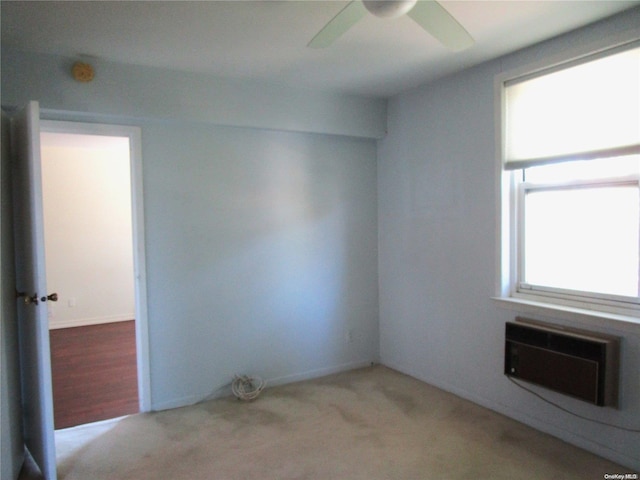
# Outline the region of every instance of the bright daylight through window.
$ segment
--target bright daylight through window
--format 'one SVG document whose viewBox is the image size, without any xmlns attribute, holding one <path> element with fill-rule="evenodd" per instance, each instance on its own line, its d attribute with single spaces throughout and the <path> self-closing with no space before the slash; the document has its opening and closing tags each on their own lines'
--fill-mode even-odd
<svg viewBox="0 0 640 480">
<path fill-rule="evenodd" d="M 536 74 L 507 81 L 503 87 L 503 165 L 507 188 L 503 196 L 507 212 L 509 241 L 502 244 L 509 252 L 510 296 L 619 312 L 621 308 L 638 317 L 640 304 L 640 47 L 635 44 Z"/>
</svg>

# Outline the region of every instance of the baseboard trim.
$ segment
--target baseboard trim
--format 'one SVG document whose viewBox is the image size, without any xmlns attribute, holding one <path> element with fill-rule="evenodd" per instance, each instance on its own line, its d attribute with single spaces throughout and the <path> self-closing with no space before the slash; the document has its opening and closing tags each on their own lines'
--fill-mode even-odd
<svg viewBox="0 0 640 480">
<path fill-rule="evenodd" d="M 131 313 L 129 314 L 108 316 L 89 318 L 74 319 L 59 321 L 49 321 L 49 329 L 51 330 L 95 325 L 127 321 L 131 321 L 135 319 L 135 313 Z"/>
<path fill-rule="evenodd" d="M 274 378 L 267 381 L 268 385 L 274 386 L 297 382 L 321 377 L 347 371 L 370 366 L 374 363 L 371 359 L 363 361 L 351 362 L 334 366 L 311 370 L 301 373 L 288 375 Z"/>
<path fill-rule="evenodd" d="M 360 368 L 368 367 L 377 362 L 373 360 L 362 360 L 307 371 L 299 373 L 264 379 L 268 387 L 282 385 L 312 379 L 343 372 Z M 228 382 L 216 388 L 210 394 L 191 395 L 153 404 L 151 408 L 152 411 L 160 411 L 183 407 L 226 396 L 231 394 L 230 386 L 232 379 L 231 377 Z"/>
<path fill-rule="evenodd" d="M 568 430 L 560 428 L 555 424 L 551 424 L 504 404 L 479 396 L 458 388 L 448 383 L 428 378 L 411 368 L 391 362 L 380 361 L 382 365 L 410 376 L 430 385 L 448 392 L 512 419 L 578 447 L 624 466 L 640 471 L 640 459 L 634 458 Z"/>
</svg>

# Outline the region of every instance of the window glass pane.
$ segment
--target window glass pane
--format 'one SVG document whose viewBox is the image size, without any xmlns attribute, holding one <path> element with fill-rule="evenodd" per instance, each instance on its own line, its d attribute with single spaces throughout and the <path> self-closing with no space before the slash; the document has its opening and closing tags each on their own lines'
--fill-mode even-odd
<svg viewBox="0 0 640 480">
<path fill-rule="evenodd" d="M 524 239 L 524 282 L 533 285 L 634 297 L 638 297 L 638 286 L 640 231 L 640 190 L 637 185 L 621 185 L 543 190 L 530 190 L 525 196 Z"/>
</svg>

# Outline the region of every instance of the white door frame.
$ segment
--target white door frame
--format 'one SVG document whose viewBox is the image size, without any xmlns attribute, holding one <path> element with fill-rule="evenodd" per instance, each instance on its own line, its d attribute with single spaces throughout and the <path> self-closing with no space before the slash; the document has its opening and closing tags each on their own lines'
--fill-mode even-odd
<svg viewBox="0 0 640 480">
<path fill-rule="evenodd" d="M 132 217 L 133 229 L 133 252 L 135 283 L 136 331 L 137 366 L 138 376 L 139 408 L 141 412 L 151 411 L 150 378 L 147 301 L 144 220 L 142 171 L 141 131 L 139 127 L 122 125 L 75 122 L 69 121 L 40 120 L 40 132 L 98 135 L 121 137 L 128 137 L 130 148 Z"/>
</svg>

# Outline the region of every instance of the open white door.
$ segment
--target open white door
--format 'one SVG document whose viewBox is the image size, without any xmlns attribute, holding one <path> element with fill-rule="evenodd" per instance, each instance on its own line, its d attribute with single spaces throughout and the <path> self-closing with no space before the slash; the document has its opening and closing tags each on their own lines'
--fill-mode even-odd
<svg viewBox="0 0 640 480">
<path fill-rule="evenodd" d="M 14 193 L 14 218 L 16 257 L 16 288 L 20 295 L 17 301 L 19 327 L 24 433 L 26 445 L 46 480 L 56 480 L 55 444 L 50 355 L 45 267 L 40 149 L 39 106 L 37 102 L 30 102 L 26 108 L 11 119 L 12 133 Z"/>
</svg>

